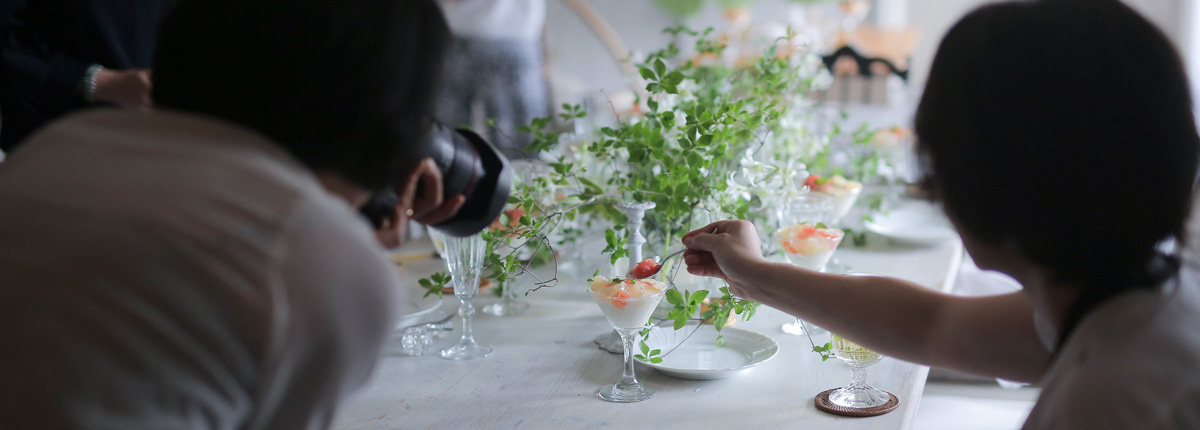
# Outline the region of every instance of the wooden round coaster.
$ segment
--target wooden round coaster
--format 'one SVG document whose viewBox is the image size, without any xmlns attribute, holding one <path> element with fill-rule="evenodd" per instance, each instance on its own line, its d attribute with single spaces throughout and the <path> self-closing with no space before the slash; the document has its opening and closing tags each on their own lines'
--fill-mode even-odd
<svg viewBox="0 0 1200 430">
<path fill-rule="evenodd" d="M 887 393 L 891 399 L 882 405 L 870 408 L 847 408 L 833 404 L 830 400 L 829 395 L 837 389 L 831 389 L 819 393 L 815 398 L 815 404 L 818 409 L 836 415 L 851 417 L 869 417 L 881 415 L 888 413 L 896 409 L 899 404 L 898 398 L 893 393 Z"/>
</svg>

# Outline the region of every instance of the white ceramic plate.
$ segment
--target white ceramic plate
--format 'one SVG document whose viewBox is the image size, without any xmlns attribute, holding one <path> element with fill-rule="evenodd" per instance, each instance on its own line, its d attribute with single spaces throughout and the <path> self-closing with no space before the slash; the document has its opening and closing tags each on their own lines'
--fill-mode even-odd
<svg viewBox="0 0 1200 430">
<path fill-rule="evenodd" d="M 436 296 L 423 297 L 427 290 L 419 286 L 417 280 L 439 270 L 445 270 L 445 263 L 439 259 L 428 259 L 417 261 L 408 262 L 398 268 L 402 286 L 399 291 L 400 297 L 404 302 L 400 308 L 400 315 L 396 327 L 406 327 L 421 323 L 442 304 L 442 299 Z"/>
<path fill-rule="evenodd" d="M 755 332 L 729 327 L 724 327 L 721 332 L 726 346 L 718 348 L 716 344 L 717 333 L 713 325 L 703 325 L 688 339 L 688 335 L 697 329 L 695 325 L 689 325 L 680 330 L 674 330 L 669 326 L 657 328 L 650 333 L 646 343 L 652 349 L 661 349 L 665 355 L 662 362 L 656 364 L 640 362 L 666 375 L 684 379 L 707 380 L 728 378 L 748 370 L 773 358 L 779 351 L 779 345 L 769 337 Z"/>
<path fill-rule="evenodd" d="M 941 210 L 936 205 L 922 201 L 911 200 L 902 202 L 884 215 L 876 216 L 874 220 L 865 222 L 864 226 L 867 230 L 900 242 L 912 244 L 925 245 L 957 240 L 959 238 L 952 225 Z"/>
</svg>

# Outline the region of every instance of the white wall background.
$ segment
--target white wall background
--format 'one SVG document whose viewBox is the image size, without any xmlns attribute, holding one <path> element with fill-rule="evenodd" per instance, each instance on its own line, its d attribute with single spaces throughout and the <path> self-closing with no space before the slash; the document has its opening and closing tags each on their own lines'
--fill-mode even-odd
<svg viewBox="0 0 1200 430">
<path fill-rule="evenodd" d="M 557 74 L 567 78 L 560 92 L 603 89 L 610 92 L 626 88 L 620 72 L 602 45 L 579 18 L 557 0 L 547 0 L 547 23 L 548 54 Z M 914 85 L 922 85 L 939 40 L 954 22 L 972 9 L 993 0 L 875 0 L 874 16 L 877 22 L 886 25 L 900 25 L 905 22 L 921 31 L 921 39 L 913 57 L 912 76 Z M 671 17 L 661 12 L 648 0 L 586 0 L 605 17 L 632 50 L 644 52 L 662 47 L 671 39 L 660 30 L 675 23 Z M 1125 0 L 1162 28 L 1184 53 L 1189 62 L 1194 82 L 1200 82 L 1200 26 L 1200 8 L 1196 5 L 1200 0 Z M 755 21 L 786 21 L 789 4 L 784 0 L 760 0 L 752 7 Z M 699 16 L 687 20 L 686 24 L 694 28 L 722 25 L 723 21 L 719 9 L 710 3 Z"/>
</svg>

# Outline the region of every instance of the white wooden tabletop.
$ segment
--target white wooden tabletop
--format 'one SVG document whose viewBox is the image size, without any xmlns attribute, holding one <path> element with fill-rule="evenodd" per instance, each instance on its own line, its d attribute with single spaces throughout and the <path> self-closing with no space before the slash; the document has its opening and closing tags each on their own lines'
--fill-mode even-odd
<svg viewBox="0 0 1200 430">
<path fill-rule="evenodd" d="M 617 382 L 622 366 L 621 356 L 598 349 L 592 340 L 611 328 L 582 285 L 562 276 L 564 283 L 552 290 L 542 290 L 522 299 L 533 305 L 527 314 L 510 317 L 496 317 L 477 312 L 474 323 L 476 340 L 495 349 L 488 359 L 460 362 L 441 359 L 436 352 L 457 342 L 461 321 L 456 319 L 455 330 L 435 342 L 429 356 L 390 356 L 382 358 L 366 388 L 346 402 L 334 424 L 334 429 L 585 429 L 600 428 L 673 429 L 677 428 L 764 429 L 905 429 L 911 427 L 929 368 L 887 358 L 868 368 L 868 383 L 899 396 L 901 407 L 887 415 L 868 418 L 844 418 L 816 410 L 813 397 L 826 389 L 844 386 L 850 380 L 849 367 L 834 359 L 823 363 L 804 337 L 784 334 L 779 327 L 792 319 L 782 312 L 763 306 L 750 322 L 740 321 L 734 326 L 768 335 L 781 345 L 779 354 L 768 362 L 728 379 L 708 381 L 677 380 L 639 364 L 638 379 L 658 393 L 651 400 L 630 404 L 611 404 L 595 397 L 600 386 Z M 898 277 L 947 292 L 952 287 L 963 254 L 960 242 L 924 247 L 897 246 L 876 235 L 868 248 L 839 248 L 837 257 L 856 270 Z M 455 313 L 458 302 L 448 295 L 441 309 Z M 476 301 L 477 309 L 497 299 L 485 292 Z M 829 339 L 826 335 L 815 337 L 821 344 Z"/>
</svg>

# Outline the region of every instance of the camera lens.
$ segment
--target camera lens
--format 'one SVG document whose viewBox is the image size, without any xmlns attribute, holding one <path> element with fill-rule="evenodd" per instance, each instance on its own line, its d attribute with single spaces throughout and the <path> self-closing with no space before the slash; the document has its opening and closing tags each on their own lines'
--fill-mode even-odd
<svg viewBox="0 0 1200 430">
<path fill-rule="evenodd" d="M 468 236 L 483 230 L 498 218 L 506 203 L 511 191 L 511 169 L 506 158 L 481 136 L 467 129 L 449 129 L 436 124 L 428 136 L 426 156 L 430 157 L 438 167 L 442 175 L 443 197 L 448 198 L 461 194 L 466 197 L 465 203 L 456 215 L 448 220 L 433 226 L 449 235 L 459 237 Z M 373 196 L 361 210 L 377 229 L 393 216 L 398 199 L 393 191 L 389 190 Z"/>
<path fill-rule="evenodd" d="M 433 226 L 449 235 L 461 237 L 477 233 L 485 228 L 498 218 L 511 192 L 511 169 L 506 158 L 494 147 L 479 135 L 467 129 L 448 129 L 437 125 L 431 133 L 430 156 L 442 171 L 444 196 L 448 198 L 460 194 L 466 196 L 466 202 L 454 218 Z"/>
</svg>

